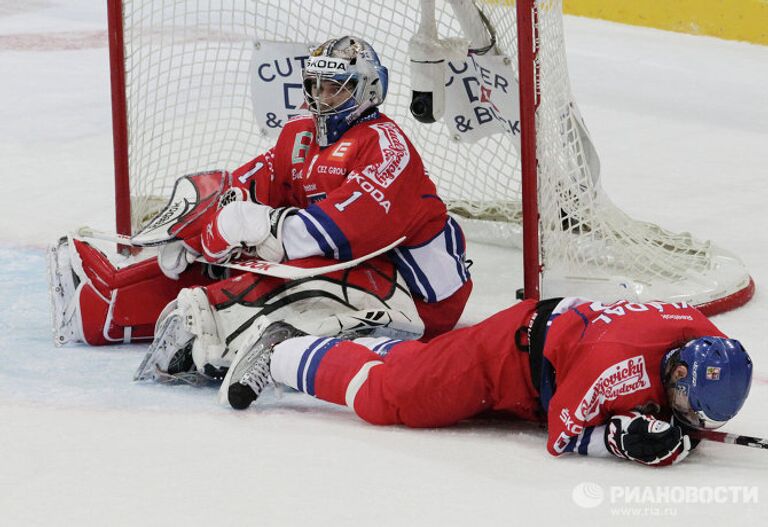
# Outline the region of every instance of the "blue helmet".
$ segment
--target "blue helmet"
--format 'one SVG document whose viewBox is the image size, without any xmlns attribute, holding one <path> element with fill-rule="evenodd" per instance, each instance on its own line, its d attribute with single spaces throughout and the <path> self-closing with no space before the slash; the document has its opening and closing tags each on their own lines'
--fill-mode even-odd
<svg viewBox="0 0 768 527">
<path fill-rule="evenodd" d="M 741 408 L 750 390 L 752 375 L 752 362 L 747 352 L 738 340 L 719 337 L 702 337 L 690 341 L 680 348 L 668 352 L 662 363 L 662 372 L 667 372 L 668 378 L 675 366 L 683 363 L 687 368 L 687 375 L 673 383 L 674 393 L 670 405 L 675 416 L 689 426 L 700 429 L 718 428 L 736 415 Z"/>
<path fill-rule="evenodd" d="M 312 51 L 303 72 L 303 90 L 309 109 L 315 120 L 318 144 L 322 147 L 332 144 L 368 110 L 381 104 L 386 97 L 388 85 L 388 70 L 381 63 L 377 54 L 370 44 L 359 38 L 350 36 L 328 40 Z"/>
</svg>

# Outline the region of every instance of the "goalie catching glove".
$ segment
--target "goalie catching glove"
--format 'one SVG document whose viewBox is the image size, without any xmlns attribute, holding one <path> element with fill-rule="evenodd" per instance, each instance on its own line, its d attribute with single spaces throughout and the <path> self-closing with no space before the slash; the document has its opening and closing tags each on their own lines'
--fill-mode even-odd
<svg viewBox="0 0 768 527">
<path fill-rule="evenodd" d="M 178 280 L 181 273 L 186 270 L 188 266 L 194 262 L 198 254 L 182 241 L 173 241 L 162 246 L 158 255 L 158 263 L 161 270 L 165 276 L 174 280 Z"/>
<path fill-rule="evenodd" d="M 690 437 L 682 427 L 636 412 L 626 414 L 616 415 L 611 418 L 605 429 L 605 445 L 609 452 L 617 457 L 634 461 L 645 465 L 662 466 L 674 464 L 684 459 L 689 454 L 692 447 Z"/>
<path fill-rule="evenodd" d="M 237 187 L 232 187 L 220 194 L 216 209 L 211 209 L 194 222 L 182 229 L 178 234 L 182 239 L 166 243 L 162 246 L 158 255 L 158 263 L 163 274 L 171 279 L 178 280 L 181 273 L 187 269 L 203 251 L 201 244 L 200 228 L 206 217 L 214 216 L 230 203 L 247 200 L 249 198 L 247 190 Z"/>
<path fill-rule="evenodd" d="M 274 262 L 282 262 L 285 257 L 285 250 L 282 243 L 282 229 L 285 219 L 299 209 L 291 207 L 274 208 L 247 201 L 234 201 L 221 208 L 202 233 L 202 246 L 205 259 L 213 263 L 219 263 L 237 256 L 240 252 Z"/>
</svg>

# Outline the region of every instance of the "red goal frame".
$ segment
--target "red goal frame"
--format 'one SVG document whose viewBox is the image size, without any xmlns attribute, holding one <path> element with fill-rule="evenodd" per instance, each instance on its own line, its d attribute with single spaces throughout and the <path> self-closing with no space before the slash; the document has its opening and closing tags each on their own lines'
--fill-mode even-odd
<svg viewBox="0 0 768 527">
<path fill-rule="evenodd" d="M 539 226 L 538 171 L 536 125 L 536 115 L 540 99 L 540 79 L 538 59 L 539 41 L 537 10 L 535 0 L 516 0 L 520 118 L 522 207 L 523 298 L 540 300 L 543 274 Z M 116 223 L 117 233 L 125 235 L 132 235 L 129 160 L 129 140 L 127 108 L 123 13 L 122 0 L 107 0 L 113 136 Z M 705 314 L 710 315 L 734 309 L 746 303 L 752 298 L 755 288 L 754 281 L 750 278 L 748 285 L 739 291 L 722 298 L 697 306 Z"/>
</svg>

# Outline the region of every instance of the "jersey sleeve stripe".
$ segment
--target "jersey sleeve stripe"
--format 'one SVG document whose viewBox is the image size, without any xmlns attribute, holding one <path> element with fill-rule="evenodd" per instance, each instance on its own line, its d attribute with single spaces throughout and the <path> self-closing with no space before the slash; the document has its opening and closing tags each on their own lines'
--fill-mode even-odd
<svg viewBox="0 0 768 527">
<path fill-rule="evenodd" d="M 331 258 L 338 259 L 338 251 L 332 243 L 331 239 L 326 237 L 321 230 L 314 219 L 303 211 L 299 211 L 297 215 L 304 223 L 307 231 L 317 244 L 325 256 Z"/>
<path fill-rule="evenodd" d="M 595 427 L 587 427 L 583 432 L 579 442 L 578 449 L 578 453 L 581 455 L 588 455 L 588 450 L 591 438 L 592 433 Z"/>
<path fill-rule="evenodd" d="M 446 237 L 446 251 L 455 259 L 457 271 L 463 282 L 466 282 L 469 278 L 467 270 L 462 257 L 463 253 L 463 238 L 460 229 L 453 218 L 449 217 L 446 223 L 446 228 L 448 231 Z"/>
<path fill-rule="evenodd" d="M 304 220 L 311 235 L 316 239 L 326 255 L 343 261 L 352 259 L 352 254 L 349 242 L 343 232 L 329 216 L 320 208 L 316 205 L 310 205 L 307 209 L 299 212 L 300 217 Z"/>
<path fill-rule="evenodd" d="M 417 246 L 399 247 L 393 252 L 393 257 L 398 268 L 412 293 L 419 295 L 428 302 L 437 302 L 449 297 L 470 279 L 466 266 L 464 256 L 464 244 L 459 225 L 452 219 L 446 222 L 441 230 L 430 240 Z"/>
<path fill-rule="evenodd" d="M 402 271 L 408 271 L 403 273 L 407 283 L 411 289 L 418 289 L 427 302 L 434 302 L 437 300 L 436 295 L 423 271 L 419 267 L 410 251 L 399 249 L 395 249 L 396 259 L 402 264 L 397 267 Z"/>
<path fill-rule="evenodd" d="M 563 451 L 565 453 L 569 453 L 573 452 L 576 446 L 577 442 L 578 436 L 575 436 L 571 437 L 567 445 Z"/>
</svg>

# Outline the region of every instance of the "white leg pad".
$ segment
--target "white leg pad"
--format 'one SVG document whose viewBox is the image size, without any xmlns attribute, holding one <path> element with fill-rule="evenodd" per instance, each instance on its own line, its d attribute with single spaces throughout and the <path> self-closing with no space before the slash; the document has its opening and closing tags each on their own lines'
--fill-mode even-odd
<svg viewBox="0 0 768 527">
<path fill-rule="evenodd" d="M 83 270 L 81 260 L 71 241 L 71 237 L 66 237 L 59 240 L 56 244 L 49 247 L 47 254 L 47 263 L 54 343 L 58 347 L 70 342 L 84 341 L 81 318 L 79 308 L 79 294 L 82 288 L 88 280 Z"/>
<path fill-rule="evenodd" d="M 195 337 L 192 349 L 192 354 L 194 362 L 199 371 L 203 371 L 206 363 L 216 367 L 228 366 L 230 361 L 221 360 L 227 347 L 220 338 L 217 321 L 204 290 L 201 287 L 183 289 L 180 291 L 176 301 L 178 310 L 183 314 L 185 329 Z"/>
</svg>

